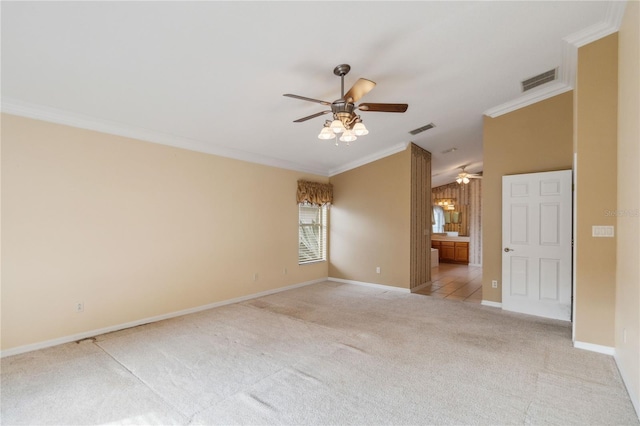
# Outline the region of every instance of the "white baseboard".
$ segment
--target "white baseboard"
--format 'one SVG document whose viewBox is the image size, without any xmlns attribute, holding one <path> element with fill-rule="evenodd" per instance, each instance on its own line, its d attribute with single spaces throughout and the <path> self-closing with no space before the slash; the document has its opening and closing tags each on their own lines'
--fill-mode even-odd
<svg viewBox="0 0 640 426">
<path fill-rule="evenodd" d="M 129 322 L 84 332 L 59 338 L 13 348 L 6 350 L 0 351 L 0 358 L 1 358 L 42 349 L 76 341 L 120 330 L 190 314 L 222 306 L 228 305 L 285 291 L 322 282 L 328 281 L 326 277 L 314 280 L 278 288 L 248 295 L 191 308 Z"/>
<path fill-rule="evenodd" d="M 502 303 L 498 302 L 490 301 L 486 300 L 482 300 L 481 305 L 493 307 L 500 308 L 502 308 Z"/>
<path fill-rule="evenodd" d="M 380 289 L 386 290 L 397 291 L 408 293 L 410 293 L 410 289 L 406 288 L 402 288 L 398 287 L 379 284 L 350 280 L 329 277 L 328 280 L 330 281 L 343 283 L 347 284 L 351 284 L 370 287 Z"/>
<path fill-rule="evenodd" d="M 574 341 L 573 346 L 576 348 L 590 351 L 613 356 L 615 355 L 615 348 L 613 347 L 606 346 L 589 343 L 577 341 Z"/>
<path fill-rule="evenodd" d="M 637 415 L 640 421 L 640 401 L 639 397 L 629 385 L 629 380 L 627 375 L 624 369 L 622 368 L 617 355 L 614 355 L 614 359 L 619 372 L 628 393 Z"/>
</svg>

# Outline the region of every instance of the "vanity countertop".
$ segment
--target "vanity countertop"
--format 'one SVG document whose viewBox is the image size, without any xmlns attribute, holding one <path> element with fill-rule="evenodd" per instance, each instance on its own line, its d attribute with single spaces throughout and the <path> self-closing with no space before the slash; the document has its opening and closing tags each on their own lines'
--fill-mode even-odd
<svg viewBox="0 0 640 426">
<path fill-rule="evenodd" d="M 436 234 L 432 235 L 431 239 L 437 241 L 443 241 L 464 242 L 469 242 L 471 237 L 467 236 L 459 236 L 455 237 L 453 236 L 435 235 Z"/>
</svg>

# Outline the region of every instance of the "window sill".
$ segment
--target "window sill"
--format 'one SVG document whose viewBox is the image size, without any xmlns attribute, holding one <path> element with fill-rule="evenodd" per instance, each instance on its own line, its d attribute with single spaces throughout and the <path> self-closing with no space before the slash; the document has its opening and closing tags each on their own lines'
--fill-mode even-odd
<svg viewBox="0 0 640 426">
<path fill-rule="evenodd" d="M 309 265 L 323 262 L 327 262 L 327 260 L 313 260 L 311 261 L 299 262 L 299 266 Z"/>
</svg>

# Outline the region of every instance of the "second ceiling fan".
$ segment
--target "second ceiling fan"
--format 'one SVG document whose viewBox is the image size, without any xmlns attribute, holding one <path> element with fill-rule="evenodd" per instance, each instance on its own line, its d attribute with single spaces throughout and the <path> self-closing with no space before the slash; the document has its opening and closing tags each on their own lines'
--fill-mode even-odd
<svg viewBox="0 0 640 426">
<path fill-rule="evenodd" d="M 459 184 L 467 184 L 469 183 L 471 178 L 481 179 L 482 175 L 474 173 L 469 173 L 464 169 L 468 166 L 461 166 L 461 171 L 455 181 Z"/>
<path fill-rule="evenodd" d="M 317 138 L 322 139 L 337 139 L 337 134 L 343 133 L 339 140 L 347 143 L 354 140 L 359 136 L 366 135 L 368 132 L 356 110 L 376 112 L 388 112 L 403 113 L 408 109 L 408 104 L 390 103 L 363 103 L 356 105 L 355 103 L 375 87 L 376 83 L 370 80 L 361 78 L 345 93 L 344 88 L 344 77 L 350 70 L 350 65 L 342 64 L 335 67 L 333 73 L 341 78 L 341 97 L 333 102 L 325 101 L 293 94 L 284 94 L 284 96 L 330 106 L 329 110 L 322 111 L 293 121 L 296 122 L 303 122 L 329 113 L 333 113 L 333 120 L 326 120 L 323 128 Z"/>
</svg>

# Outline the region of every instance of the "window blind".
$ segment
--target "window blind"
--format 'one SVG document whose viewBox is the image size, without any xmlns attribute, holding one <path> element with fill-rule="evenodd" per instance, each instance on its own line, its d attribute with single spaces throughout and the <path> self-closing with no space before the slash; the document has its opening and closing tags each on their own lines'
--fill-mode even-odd
<svg viewBox="0 0 640 426">
<path fill-rule="evenodd" d="M 326 260 L 326 241 L 327 237 L 326 214 L 327 210 L 325 206 L 319 206 L 300 204 L 299 207 L 299 264 Z"/>
</svg>

